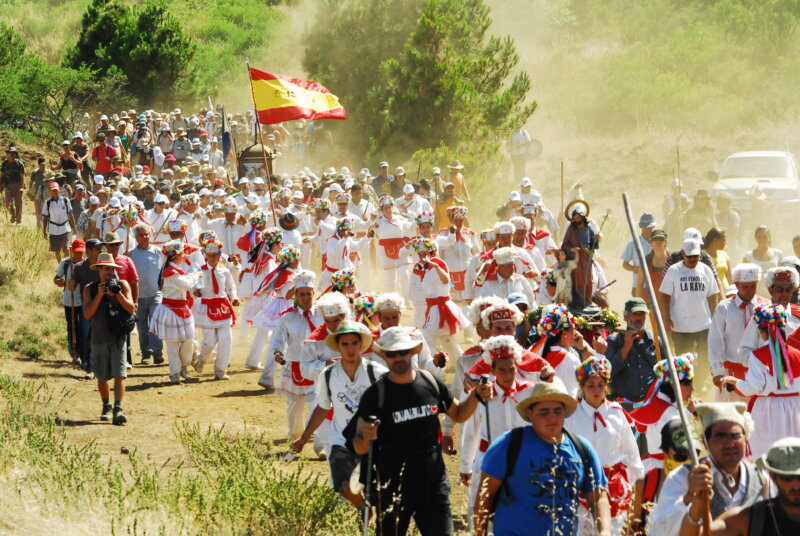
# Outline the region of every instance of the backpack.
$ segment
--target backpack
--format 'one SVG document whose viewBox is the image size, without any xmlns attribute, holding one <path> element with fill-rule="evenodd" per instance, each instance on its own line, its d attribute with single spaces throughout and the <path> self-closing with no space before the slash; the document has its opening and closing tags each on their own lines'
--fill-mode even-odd
<svg viewBox="0 0 800 536">
<path fill-rule="evenodd" d="M 509 445 L 506 457 L 506 471 L 501 481 L 500 490 L 504 492 L 507 498 L 507 502 L 513 503 L 514 501 L 508 481 L 510 477 L 514 472 L 515 466 L 519 456 L 525 427 L 518 427 L 511 430 L 509 441 Z M 591 467 L 588 450 L 583 439 L 578 436 L 574 436 L 564 428 L 563 431 L 564 435 L 571 440 L 579 454 L 584 467 L 583 479 L 579 487 L 582 489 L 586 481 L 587 475 Z M 501 493 L 497 492 L 494 497 L 490 509 L 491 514 L 495 512 L 499 499 Z"/>
<path fill-rule="evenodd" d="M 333 400 L 332 396 L 332 392 L 330 386 L 330 379 L 332 374 L 333 366 L 329 366 L 331 367 L 327 367 L 324 373 L 325 383 L 329 400 Z M 366 362 L 367 373 L 371 384 L 375 384 L 376 379 L 373 362 Z"/>
</svg>

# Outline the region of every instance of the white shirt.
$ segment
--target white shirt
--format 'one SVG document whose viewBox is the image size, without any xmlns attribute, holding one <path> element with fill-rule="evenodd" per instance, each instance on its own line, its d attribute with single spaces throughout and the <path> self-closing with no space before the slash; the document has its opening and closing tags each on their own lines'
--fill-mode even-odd
<svg viewBox="0 0 800 536">
<path fill-rule="evenodd" d="M 332 433 L 330 439 L 330 445 L 345 446 L 343 431 L 354 415 L 359 406 L 362 395 L 372 384 L 367 368 L 372 367 L 373 377 L 376 379 L 389 370 L 385 366 L 362 358 L 352 381 L 344 369 L 341 360 L 325 368 L 319 377 L 316 386 L 316 402 L 319 407 L 328 410 L 333 407 Z M 327 369 L 331 370 L 329 383 L 326 385 L 325 377 Z M 330 397 L 327 391 L 330 387 Z"/>
<path fill-rule="evenodd" d="M 156 213 L 154 209 L 147 210 L 144 214 L 145 218 L 154 230 L 153 242 L 157 244 L 162 244 L 170 240 L 168 222 L 177 218 L 177 212 L 173 209 L 165 207 L 160 214 Z"/>
<path fill-rule="evenodd" d="M 496 280 L 486 280 L 482 286 L 474 288 L 474 297 L 500 296 L 504 299 L 512 293 L 519 292 L 525 295 L 529 304 L 534 302 L 533 292 L 529 281 L 524 277 L 518 274 L 512 274 L 510 278 L 506 279 L 498 274 Z"/>
<path fill-rule="evenodd" d="M 350 237 L 339 237 L 337 233 L 325 241 L 326 263 L 330 270 L 337 271 L 342 269 L 355 267 L 350 257 L 350 254 L 360 251 L 363 245 L 369 242 L 369 238 L 365 236 L 361 238 L 357 239 Z"/>
<path fill-rule="evenodd" d="M 58 199 L 49 198 L 42 203 L 42 209 L 41 216 L 49 218 L 48 223 L 48 234 L 55 236 L 69 234 L 72 230 L 69 217 L 71 213 L 71 204 L 66 198 L 59 196 Z"/>
<path fill-rule="evenodd" d="M 746 366 L 750 358 L 750 353 L 766 343 L 761 338 L 756 323 L 751 321 L 744 330 L 744 332 L 741 337 L 738 349 L 738 362 Z M 800 319 L 795 314 L 797 309 L 790 307 L 787 311 L 787 321 L 786 334 L 790 333 L 800 327 Z"/>
<path fill-rule="evenodd" d="M 607 401 L 597 408 L 593 408 L 585 400 L 581 400 L 576 411 L 565 422 L 565 428 L 573 434 L 577 434 L 587 439 L 595 449 L 603 466 L 608 467 L 621 462 L 627 467 L 628 481 L 632 484 L 640 477 L 644 476 L 644 468 L 639 453 L 637 444 L 630 425 L 622 407 L 618 403 Z"/>
<path fill-rule="evenodd" d="M 437 239 L 439 244 L 441 258 L 446 262 L 451 271 L 458 272 L 466 271 L 469 261 L 474 255 L 480 251 L 476 239 L 476 235 L 474 231 L 464 228 L 460 232 L 460 236 L 463 240 L 456 238 L 456 234 L 450 232 L 449 227 L 439 232 Z"/>
<path fill-rule="evenodd" d="M 727 361 L 747 366 L 747 361 L 740 359 L 738 349 L 746 328 L 751 322 L 752 314 L 756 304 L 755 298 L 747 304 L 745 309 L 740 308 L 744 301 L 738 295 L 721 301 L 716 307 L 708 337 L 708 355 L 712 376 L 727 375 L 727 370 L 722 363 Z"/>
<path fill-rule="evenodd" d="M 659 291 L 671 297 L 669 306 L 671 320 L 677 333 L 694 333 L 707 329 L 711 326 L 711 313 L 707 299 L 719 292 L 716 280 L 710 268 L 704 264 L 699 262 L 695 268 L 691 269 L 686 266 L 683 261 L 670 267 L 665 274 Z"/>
<path fill-rule="evenodd" d="M 281 352 L 287 362 L 296 361 L 300 361 L 301 346 L 312 331 L 308 321 L 309 319 L 314 326 L 318 326 L 323 322 L 323 318 L 318 314 L 309 312 L 308 319 L 304 316 L 302 310 L 295 306 L 292 310 L 282 315 L 270 339 L 267 355 L 272 356 L 276 352 Z"/>
<path fill-rule="evenodd" d="M 183 209 L 177 217 L 177 219 L 186 222 L 186 229 L 185 236 L 189 244 L 198 244 L 200 230 L 199 225 L 193 214 L 187 212 Z"/>
<path fill-rule="evenodd" d="M 391 259 L 386 253 L 386 246 L 380 244 L 381 240 L 399 239 L 412 236 L 415 223 L 411 220 L 395 215 L 390 221 L 381 215 L 378 219 L 378 225 L 375 229 L 375 236 L 378 242 L 376 249 L 378 266 L 385 269 L 393 268 L 410 263 L 409 255 L 403 255 L 402 246 L 397 259 Z"/>
<path fill-rule="evenodd" d="M 205 269 L 201 269 L 203 280 L 203 287 L 201 290 L 201 299 L 227 298 L 231 301 L 237 299 L 236 287 L 234 282 L 234 278 L 229 269 L 220 263 L 214 269 L 209 265 L 204 265 Z M 200 303 L 195 323 L 197 327 L 206 328 L 216 328 L 232 325 L 232 318 L 221 320 L 211 320 L 207 315 L 207 304 Z M 212 276 L 212 270 L 216 278 L 218 289 L 215 293 Z"/>
<path fill-rule="evenodd" d="M 561 361 L 555 369 L 555 377 L 561 380 L 566 388 L 566 392 L 573 396 L 577 395 L 580 388 L 575 375 L 575 371 L 582 361 L 577 351 L 573 348 L 566 348 L 556 345 L 550 346 L 550 352 L 556 352 L 565 351 L 566 355 Z"/>
<path fill-rule="evenodd" d="M 204 226 L 206 230 L 210 230 L 214 231 L 218 239 L 223 245 L 223 251 L 229 255 L 239 253 L 237 242 L 240 237 L 249 232 L 249 225 L 236 223 L 236 221 L 230 224 L 227 223 L 224 217 L 207 220 Z M 246 261 L 246 255 L 245 253 L 242 260 Z"/>
<path fill-rule="evenodd" d="M 418 195 L 415 194 L 410 201 L 403 196 L 399 197 L 395 200 L 394 206 L 405 218 L 414 219 L 422 212 L 432 212 L 432 208 L 429 202 L 425 199 Z"/>
<path fill-rule="evenodd" d="M 326 362 L 340 353 L 330 349 L 326 344 L 324 337 L 328 334 L 327 328 L 323 326 L 324 333 L 320 335 L 321 340 L 313 340 L 310 335 L 302 344 L 299 352 L 300 370 L 303 377 L 309 380 L 317 381 L 319 375 L 326 366 Z"/>
<path fill-rule="evenodd" d="M 634 241 L 629 241 L 620 257 L 623 261 L 635 266 L 638 265 L 638 257 Z M 652 248 L 645 236 L 639 235 L 639 239 L 644 255 L 646 255 L 650 252 Z M 632 279 L 632 288 L 637 288 L 637 274 L 633 272 Z"/>
</svg>

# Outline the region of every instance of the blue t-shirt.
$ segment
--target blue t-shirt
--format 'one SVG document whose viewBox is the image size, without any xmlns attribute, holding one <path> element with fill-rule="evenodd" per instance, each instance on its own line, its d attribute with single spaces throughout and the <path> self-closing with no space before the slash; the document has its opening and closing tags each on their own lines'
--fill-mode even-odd
<svg viewBox="0 0 800 536">
<path fill-rule="evenodd" d="M 507 480 L 514 501 L 509 504 L 507 495 L 501 488 L 494 519 L 494 536 L 575 536 L 578 530 L 578 492 L 586 494 L 607 486 L 607 480 L 598 456 L 589 442 L 584 440 L 592 466 L 589 477 L 583 479 L 584 469 L 579 452 L 568 438 L 557 446 L 539 438 L 530 426 L 525 426 L 520 451 L 513 474 Z M 511 432 L 509 431 L 495 441 L 486 452 L 481 468 L 483 472 L 499 480 L 505 476 L 507 455 Z"/>
<path fill-rule="evenodd" d="M 129 256 L 136 268 L 136 271 L 139 277 L 139 298 L 152 298 L 160 294 L 158 286 L 158 278 L 163 262 L 163 255 L 158 247 L 151 245 L 148 249 L 144 250 L 137 246 L 130 251 Z"/>
</svg>

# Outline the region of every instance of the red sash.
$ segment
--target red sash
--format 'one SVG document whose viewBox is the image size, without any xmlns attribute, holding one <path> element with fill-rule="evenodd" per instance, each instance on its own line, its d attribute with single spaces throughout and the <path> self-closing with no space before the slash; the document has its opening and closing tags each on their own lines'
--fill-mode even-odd
<svg viewBox="0 0 800 536">
<path fill-rule="evenodd" d="M 786 397 L 795 397 L 800 396 L 800 393 L 794 392 L 796 393 L 771 393 L 768 395 L 766 397 L 777 397 L 781 398 Z M 747 412 L 752 412 L 755 403 L 758 398 L 766 398 L 763 396 L 756 395 L 751 397 L 748 403 L 747 408 Z"/>
<path fill-rule="evenodd" d="M 675 407 L 669 401 L 657 396 L 647 405 L 637 408 L 629 413 L 635 422 L 637 429 L 640 433 L 644 433 L 649 425 L 655 424 L 662 416 L 665 411 L 670 407 Z M 650 457 L 657 457 L 655 454 Z"/>
<path fill-rule="evenodd" d="M 165 306 L 172 310 L 175 314 L 181 318 L 186 319 L 191 317 L 192 315 L 190 308 L 189 300 L 185 300 L 171 299 L 163 298 L 161 303 Z"/>
<path fill-rule="evenodd" d="M 300 361 L 292 361 L 291 366 L 292 380 L 295 385 L 300 386 L 309 386 L 314 385 L 314 382 L 303 377 L 300 368 Z"/>
<path fill-rule="evenodd" d="M 632 496 L 632 489 L 627 476 L 627 471 L 625 465 L 620 462 L 612 466 L 605 466 L 604 471 L 608 480 L 608 492 L 611 505 L 611 517 L 615 517 L 619 514 L 625 512 L 629 509 Z M 580 501 L 585 508 L 590 509 L 588 504 L 583 498 L 582 493 Z"/>
<path fill-rule="evenodd" d="M 404 246 L 407 240 L 402 237 L 398 238 L 393 238 L 379 239 L 378 244 L 383 248 L 385 253 L 388 258 L 395 260 L 399 260 L 399 253 L 400 249 Z"/>
<path fill-rule="evenodd" d="M 465 291 L 465 277 L 466 271 L 462 271 L 458 272 L 452 271 L 450 274 L 451 280 L 454 286 L 454 290 L 459 291 Z"/>
<path fill-rule="evenodd" d="M 430 311 L 433 307 L 437 307 L 439 312 L 439 323 L 438 328 L 441 329 L 448 325 L 451 336 L 456 333 L 461 325 L 458 319 L 447 304 L 452 299 L 448 296 L 442 296 L 444 297 L 430 298 L 426 298 L 426 303 L 427 307 L 425 315 L 425 324 L 428 324 Z"/>
<path fill-rule="evenodd" d="M 206 306 L 206 314 L 211 321 L 220 321 L 230 319 L 232 318 L 234 323 L 236 319 L 235 313 L 230 301 L 227 297 L 220 297 L 216 298 L 201 298 L 201 304 Z"/>
</svg>

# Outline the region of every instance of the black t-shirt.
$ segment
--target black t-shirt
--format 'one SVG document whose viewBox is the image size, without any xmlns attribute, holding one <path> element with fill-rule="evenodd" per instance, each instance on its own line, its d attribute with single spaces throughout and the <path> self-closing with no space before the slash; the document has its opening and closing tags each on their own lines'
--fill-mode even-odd
<svg viewBox="0 0 800 536">
<path fill-rule="evenodd" d="M 357 415 L 361 417 L 372 415 L 376 416 L 381 420 L 376 445 L 383 449 L 396 449 L 406 451 L 417 451 L 430 449 L 441 443 L 439 414 L 445 414 L 453 401 L 453 395 L 443 381 L 433 376 L 429 376 L 437 382 L 439 389 L 438 397 L 432 384 L 418 372 L 413 382 L 405 384 L 394 383 L 385 376 L 381 381 L 385 388 L 382 408 L 378 409 L 378 382 L 369 387 L 362 396 Z"/>
<path fill-rule="evenodd" d="M 82 293 L 84 286 L 94 282 L 99 282 L 100 278 L 98 271 L 91 269 L 88 259 L 86 259 L 74 265 L 74 278 L 78 285 L 77 292 Z"/>
</svg>

